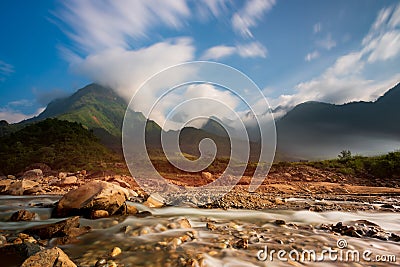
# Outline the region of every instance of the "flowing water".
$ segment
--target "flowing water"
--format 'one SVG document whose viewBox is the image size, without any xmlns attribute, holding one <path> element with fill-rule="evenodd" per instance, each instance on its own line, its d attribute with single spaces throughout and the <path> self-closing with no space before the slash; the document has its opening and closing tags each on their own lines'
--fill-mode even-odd
<svg viewBox="0 0 400 267">
<path fill-rule="evenodd" d="M 365 237 L 359 238 L 339 235 L 319 228 L 320 224 L 335 224 L 339 222 L 349 224 L 364 222 L 377 224 L 387 232 L 400 234 L 400 213 L 368 212 L 319 212 L 283 210 L 267 210 L 261 211 L 205 209 L 182 207 L 168 207 L 157 209 L 150 209 L 138 203 L 131 203 L 142 211 L 150 211 L 153 215 L 143 218 L 128 216 L 93 220 L 81 219 L 81 226 L 92 226 L 92 231 L 80 237 L 78 242 L 60 246 L 78 266 L 94 266 L 97 260 L 102 259 L 110 260 L 110 251 L 115 247 L 121 248 L 122 253 L 111 260 L 121 266 L 294 266 L 339 266 L 375 266 L 400 265 L 400 242 L 380 240 L 375 238 Z M 61 219 L 50 219 L 51 208 L 47 207 L 58 200 L 58 196 L 26 196 L 20 197 L 0 196 L 0 230 L 18 232 L 34 225 L 56 222 Z M 22 208 L 39 214 L 32 222 L 6 222 L 12 213 Z M 324 261 L 319 261 L 322 250 L 334 250 L 338 259 L 324 257 Z M 316 252 L 316 257 L 301 261 L 301 252 L 313 250 Z M 397 257 L 396 262 L 367 262 L 368 259 L 376 259 L 377 255 L 386 260 L 393 260 L 393 256 Z M 187 218 L 191 225 L 190 229 L 180 227 L 181 218 Z M 360 256 L 359 263 L 350 254 L 356 251 Z M 371 252 L 366 259 L 361 258 L 365 251 Z M 279 250 L 283 250 L 280 260 L 277 254 Z M 284 220 L 285 224 L 279 223 L 275 220 Z M 347 246 L 340 247 L 344 241 Z M 247 240 L 244 246 L 242 240 Z"/>
</svg>

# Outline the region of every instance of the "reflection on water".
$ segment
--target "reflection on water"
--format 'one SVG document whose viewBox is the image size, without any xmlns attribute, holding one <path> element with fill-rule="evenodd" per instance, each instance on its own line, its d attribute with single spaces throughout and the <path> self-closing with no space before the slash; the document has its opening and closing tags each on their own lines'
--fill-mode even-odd
<svg viewBox="0 0 400 267">
<path fill-rule="evenodd" d="M 348 223 L 360 220 L 367 220 L 380 226 L 390 232 L 400 233 L 400 214 L 376 212 L 321 212 L 281 210 L 250 211 L 246 210 L 228 210 L 169 207 L 158 209 L 150 209 L 140 204 L 133 203 L 140 211 L 147 210 L 154 215 L 144 218 L 138 218 L 133 216 L 93 220 L 81 219 L 81 224 L 91 226 L 93 230 L 80 238 L 78 243 L 61 246 L 74 262 L 81 266 L 93 266 L 99 258 L 107 258 L 112 248 L 118 246 L 123 252 L 113 260 L 123 266 L 196 266 L 196 264 L 207 266 L 287 266 L 287 262 L 277 261 L 259 261 L 256 256 L 258 251 L 266 246 L 270 249 L 289 251 L 295 249 L 301 251 L 307 249 L 320 250 L 324 248 L 337 248 L 336 243 L 338 239 L 344 238 L 348 244 L 347 249 L 370 250 L 375 254 L 399 254 L 400 248 L 399 242 L 387 241 L 364 237 L 360 238 L 345 236 L 317 229 L 320 224 L 335 224 L 340 221 Z M 59 200 L 54 196 L 14 197 L 2 196 L 0 200 L 1 221 L 0 229 L 18 231 L 36 224 L 47 223 L 58 220 L 50 219 L 50 208 L 42 207 Z M 32 222 L 6 222 L 11 213 L 22 208 L 39 213 L 39 218 Z M 308 266 L 337 266 L 337 262 L 309 262 Z M 179 226 L 180 218 L 187 218 L 193 228 L 188 229 Z M 286 224 L 278 225 L 275 220 L 284 220 Z M 358 263 L 344 263 L 350 266 L 362 266 Z M 240 241 L 246 239 L 246 244 Z M 296 261 L 291 265 L 298 265 Z"/>
</svg>

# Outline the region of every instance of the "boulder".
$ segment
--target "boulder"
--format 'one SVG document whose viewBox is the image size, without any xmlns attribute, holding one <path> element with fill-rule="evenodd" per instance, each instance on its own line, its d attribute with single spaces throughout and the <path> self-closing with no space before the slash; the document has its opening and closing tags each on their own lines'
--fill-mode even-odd
<svg viewBox="0 0 400 267">
<path fill-rule="evenodd" d="M 55 266 L 60 267 L 76 267 L 76 266 L 69 258 L 60 248 L 56 247 L 53 248 L 44 250 L 43 250 L 31 256 L 22 263 L 21 267 L 51 267 Z"/>
<path fill-rule="evenodd" d="M 40 169 L 32 169 L 27 171 L 23 174 L 22 178 L 24 179 L 28 179 L 35 180 L 43 178 L 43 171 Z"/>
<path fill-rule="evenodd" d="M 72 238 L 80 235 L 89 231 L 89 228 L 80 228 L 79 216 L 75 216 L 59 222 L 51 224 L 41 225 L 35 226 L 27 229 L 22 232 L 29 235 L 38 237 L 41 239 L 49 239 L 59 237 L 68 237 Z"/>
<path fill-rule="evenodd" d="M 34 219 L 36 215 L 37 214 L 26 210 L 20 210 L 12 214 L 11 219 L 10 217 L 9 221 L 15 221 L 13 222 L 22 221 L 30 221 Z"/>
<path fill-rule="evenodd" d="M 102 181 L 93 181 L 79 187 L 75 190 L 71 190 L 60 199 L 52 213 L 53 217 L 63 217 L 77 215 L 81 215 L 85 217 L 90 218 L 92 211 L 99 210 L 106 210 L 112 216 L 125 202 L 129 196 L 128 190 L 116 185 Z"/>
<path fill-rule="evenodd" d="M 19 181 L 18 181 L 11 184 L 10 185 L 7 191 L 8 194 L 13 195 L 23 195 L 25 191 L 31 189 L 36 186 L 39 185 L 37 182 L 29 180 L 24 179 Z"/>
</svg>

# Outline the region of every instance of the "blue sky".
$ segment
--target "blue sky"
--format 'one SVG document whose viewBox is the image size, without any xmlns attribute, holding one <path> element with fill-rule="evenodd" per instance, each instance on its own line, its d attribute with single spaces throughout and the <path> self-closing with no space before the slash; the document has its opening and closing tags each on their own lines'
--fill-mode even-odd
<svg viewBox="0 0 400 267">
<path fill-rule="evenodd" d="M 6 0 L 0 2 L 1 21 L 0 64 L 0 119 L 15 122 L 37 114 L 54 98 L 68 95 L 92 81 L 111 86 L 122 96 L 129 100 L 133 90 L 152 74 L 170 65 L 193 60 L 212 60 L 230 65 L 249 75 L 264 92 L 272 107 L 282 106 L 286 110 L 301 102 L 312 100 L 340 104 L 352 101 L 373 100 L 400 81 L 400 5 L 398 1 L 290 1 L 268 0 L 232 1 L 217 0 L 189 1 L 180 0 L 168 1 L 157 0 L 147 1 L 56 1 L 44 0 L 38 1 Z"/>
</svg>

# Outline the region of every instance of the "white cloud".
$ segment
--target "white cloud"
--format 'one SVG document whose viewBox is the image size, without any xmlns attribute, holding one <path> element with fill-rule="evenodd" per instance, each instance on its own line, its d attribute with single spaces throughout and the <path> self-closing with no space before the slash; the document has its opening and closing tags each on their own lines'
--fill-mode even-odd
<svg viewBox="0 0 400 267">
<path fill-rule="evenodd" d="M 5 108 L 0 108 L 0 120 L 5 120 L 9 123 L 16 123 L 33 117 L 38 115 L 42 112 L 43 112 L 45 108 L 43 107 L 40 108 L 35 112 L 31 114 L 25 114 L 19 111 L 7 107 Z"/>
<path fill-rule="evenodd" d="M 240 45 L 237 46 L 238 53 L 241 57 L 248 58 L 260 57 L 265 58 L 267 55 L 267 50 L 261 43 L 257 42 L 253 42 L 251 43 Z"/>
<path fill-rule="evenodd" d="M 4 81 L 6 78 L 8 76 L 14 72 L 14 66 L 5 62 L 1 60 L 0 61 L 0 81 Z"/>
<path fill-rule="evenodd" d="M 399 3 L 393 12 L 389 22 L 390 27 L 394 28 L 395 27 L 399 26 L 400 24 L 400 6 Z"/>
<path fill-rule="evenodd" d="M 75 70 L 96 82 L 111 87 L 122 97 L 129 101 L 135 92 L 145 80 L 163 69 L 179 63 L 194 59 L 194 47 L 192 46 L 191 39 L 185 38 L 178 38 L 154 44 L 150 46 L 136 50 L 128 50 L 121 48 L 115 48 L 106 50 L 100 53 L 91 55 L 83 59 L 79 62 L 72 66 Z"/>
<path fill-rule="evenodd" d="M 233 15 L 231 20 L 233 29 L 244 37 L 254 37 L 250 29 L 251 28 L 257 26 L 258 22 L 262 19 L 263 15 L 272 9 L 275 4 L 275 0 L 252 0 L 250 1 L 246 1 L 243 8 L 237 12 Z"/>
<path fill-rule="evenodd" d="M 368 62 L 383 61 L 394 57 L 399 54 L 400 50 L 400 31 L 396 30 L 393 30 L 382 35 L 381 38 L 374 40 L 374 42 L 370 44 L 375 47 L 373 49 L 368 59 Z"/>
<path fill-rule="evenodd" d="M 215 60 L 232 55 L 233 54 L 237 51 L 237 48 L 233 46 L 219 45 L 220 46 L 215 46 L 210 48 L 205 51 L 201 57 L 201 59 L 206 60 L 213 59 Z"/>
<path fill-rule="evenodd" d="M 318 46 L 327 50 L 330 50 L 336 46 L 336 41 L 332 39 L 332 35 L 330 33 L 323 39 L 321 39 L 316 42 L 316 43 Z"/>
<path fill-rule="evenodd" d="M 261 43 L 257 42 L 250 42 L 252 43 L 240 44 L 234 46 L 230 46 L 222 45 L 214 46 L 206 50 L 200 58 L 204 60 L 214 59 L 215 60 L 219 59 L 236 54 L 243 58 L 255 58 L 257 57 L 266 58 L 268 53 L 267 49 Z"/>
<path fill-rule="evenodd" d="M 387 8 L 385 8 L 383 9 L 379 12 L 374 24 L 373 24 L 372 28 L 373 30 L 377 30 L 381 27 L 387 23 L 388 18 L 389 18 L 393 8 L 391 7 Z"/>
<path fill-rule="evenodd" d="M 319 22 L 313 25 L 313 31 L 314 33 L 318 33 L 321 32 L 322 28 L 322 24 Z"/>
<path fill-rule="evenodd" d="M 12 101 L 7 104 L 7 106 L 14 107 L 28 107 L 33 105 L 32 100 L 25 99 L 21 99 L 21 100 Z"/>
<path fill-rule="evenodd" d="M 243 58 L 255 58 L 259 57 L 264 58 L 267 56 L 267 50 L 261 43 L 257 42 L 250 42 L 250 43 L 235 45 L 237 46 L 227 46 L 223 45 L 217 46 L 212 47 L 206 50 L 200 58 L 204 60 L 208 60 L 212 59 L 217 60 L 231 55 L 236 54 Z"/>
<path fill-rule="evenodd" d="M 208 20 L 210 16 L 218 17 L 224 13 L 228 10 L 227 6 L 230 4 L 228 0 L 204 0 L 200 1 L 193 1 L 196 5 L 196 10 L 195 14 L 199 16 L 200 20 L 204 21 Z"/>
<path fill-rule="evenodd" d="M 288 110 L 300 103 L 308 101 L 319 101 L 337 104 L 341 104 L 356 101 L 371 101 L 376 99 L 400 81 L 400 74 L 397 69 L 374 78 L 374 69 L 379 68 L 375 63 L 400 57 L 400 34 L 396 23 L 400 4 L 395 8 L 385 8 L 380 11 L 368 34 L 364 37 L 361 43 L 361 48 L 338 57 L 334 64 L 328 68 L 319 76 L 308 81 L 302 82 L 296 85 L 296 93 L 291 95 L 283 95 L 271 101 L 273 107 L 281 106 L 282 109 Z M 332 46 L 325 45 L 327 49 Z"/>
<path fill-rule="evenodd" d="M 129 1 L 102 1 L 90 0 L 86 1 L 72 0 L 73 1 L 63 2 L 64 9 L 57 14 L 64 24 L 63 29 L 81 51 L 92 53 L 115 47 L 130 48 L 129 40 L 133 38 L 146 37 L 149 30 L 156 26 L 166 26 L 172 28 L 178 28 L 182 26 L 182 20 L 189 17 L 191 14 L 187 3 L 183 0 L 166 1 L 160 0 L 137 1 L 133 0 Z"/>
<path fill-rule="evenodd" d="M 380 11 L 375 22 L 372 26 L 369 32 L 362 42 L 363 48 L 362 53 L 368 56 L 368 63 L 373 63 L 377 61 L 385 61 L 394 58 L 400 54 L 400 4 L 396 5 L 398 6 L 385 8 Z"/>
<path fill-rule="evenodd" d="M 312 51 L 314 52 L 308 53 L 305 57 L 305 61 L 309 62 L 313 60 L 318 58 L 320 55 L 318 51 Z"/>
</svg>

